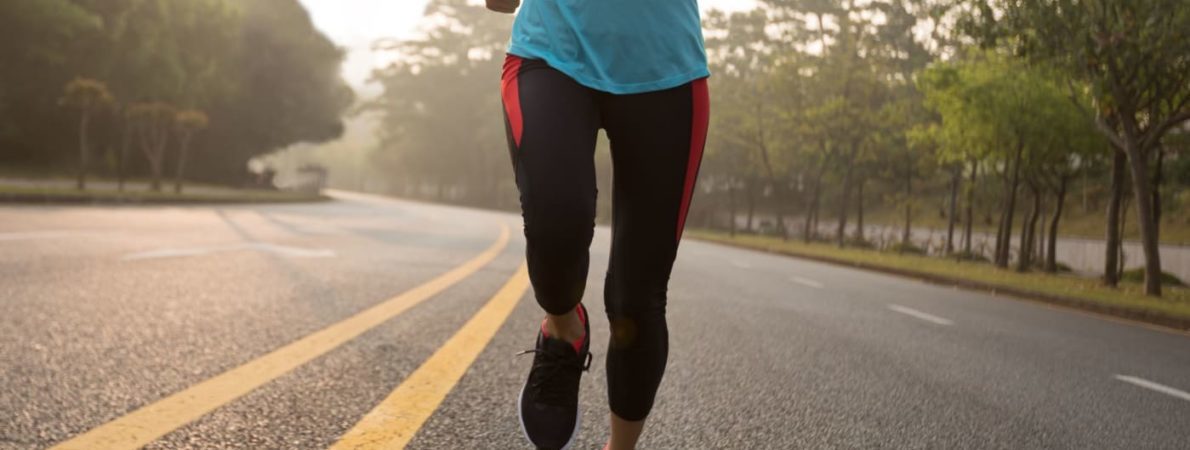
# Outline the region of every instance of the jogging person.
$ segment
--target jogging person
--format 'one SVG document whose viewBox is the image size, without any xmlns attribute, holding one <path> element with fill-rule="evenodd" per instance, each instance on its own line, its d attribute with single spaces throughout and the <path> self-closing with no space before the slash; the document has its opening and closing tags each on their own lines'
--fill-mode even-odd
<svg viewBox="0 0 1190 450">
<path fill-rule="evenodd" d="M 489 10 L 516 14 L 501 84 L 508 142 L 523 214 L 529 273 L 537 301 L 546 313 L 537 337 L 533 363 L 518 402 L 520 422 L 527 438 L 538 448 L 557 449 L 571 446 L 579 430 L 578 392 L 580 376 L 590 365 L 587 310 L 580 303 L 585 289 L 596 208 L 595 151 L 598 130 L 604 129 L 611 143 L 614 176 L 611 255 L 605 280 L 605 306 L 612 330 L 606 363 L 611 426 L 608 449 L 634 449 L 652 405 L 666 365 L 669 340 L 665 316 L 668 282 L 700 164 L 708 119 L 707 67 L 697 0 L 524 0 L 486 0 Z"/>
</svg>

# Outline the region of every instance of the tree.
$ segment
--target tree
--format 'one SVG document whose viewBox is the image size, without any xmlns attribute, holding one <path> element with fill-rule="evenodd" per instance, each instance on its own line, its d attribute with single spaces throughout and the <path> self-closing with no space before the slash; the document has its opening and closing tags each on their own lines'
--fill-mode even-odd
<svg viewBox="0 0 1190 450">
<path fill-rule="evenodd" d="M 177 160 L 177 171 L 176 169 L 174 192 L 180 194 L 182 191 L 182 182 L 192 138 L 195 133 L 207 128 L 209 121 L 208 117 L 204 112 L 197 110 L 183 110 L 176 113 L 174 122 L 179 141 L 179 148 Z"/>
<path fill-rule="evenodd" d="M 966 55 L 964 60 L 932 66 L 921 75 L 918 85 L 925 91 L 925 104 L 940 117 L 941 124 L 931 133 L 940 147 L 939 161 L 945 164 L 967 163 L 972 174 L 984 165 L 1001 175 L 1004 189 L 993 259 L 999 267 L 1008 267 L 1018 193 L 1023 184 L 1033 196 L 1033 207 L 1025 221 L 1017 267 L 1028 267 L 1031 263 L 1028 252 L 1043 195 L 1053 178 L 1071 177 L 1069 167 L 1094 150 L 1094 140 L 1088 141 L 1083 135 L 1090 134 L 1089 128 L 1078 126 L 1079 113 L 1054 71 L 1027 65 L 1001 54 L 992 51 Z"/>
<path fill-rule="evenodd" d="M 135 124 L 136 134 L 142 151 L 149 163 L 152 175 L 151 188 L 153 192 L 161 192 L 161 181 L 169 137 L 175 126 L 176 110 L 172 105 L 158 102 L 130 105 L 128 113 Z"/>
<path fill-rule="evenodd" d="M 354 97 L 339 75 L 343 51 L 318 31 L 298 0 L 7 0 L 0 2 L 0 62 L 0 159 L 0 163 L 52 170 L 76 158 L 63 127 L 70 126 L 56 104 L 64 85 L 76 76 L 103 80 L 112 94 L 131 104 L 161 102 L 198 108 L 217 118 L 203 134 L 205 157 L 188 163 L 188 176 L 196 179 L 239 184 L 247 174 L 248 160 L 300 142 L 319 142 L 337 138 L 342 131 L 342 117 Z M 123 147 L 118 119 L 97 116 L 92 118 L 88 146 Z M 152 172 L 149 164 L 126 160 L 116 171 L 134 175 Z"/>
<path fill-rule="evenodd" d="M 378 42 L 377 47 L 402 55 L 399 60 L 374 72 L 374 77 L 384 89 L 383 94 L 364 105 L 364 110 L 380 113 L 380 150 L 376 153 L 375 163 L 395 174 L 393 189 L 402 194 L 431 197 L 441 200 L 473 204 L 500 204 L 511 198 L 514 187 L 509 176 L 499 93 L 491 79 L 499 74 L 511 22 L 508 16 L 491 13 L 481 6 L 462 0 L 432 0 L 425 10 L 427 27 L 422 38 L 403 41 Z"/>
<path fill-rule="evenodd" d="M 79 144 L 79 160 L 77 180 L 77 189 L 81 190 L 85 189 L 90 150 L 88 146 L 88 130 L 92 115 L 108 107 L 114 103 L 114 99 L 104 83 L 96 80 L 77 77 L 66 85 L 60 101 L 62 105 L 78 110 L 80 116 L 78 128 Z"/>
<path fill-rule="evenodd" d="M 71 144 L 71 134 L 61 132 L 65 128 L 76 122 L 62 114 L 58 102 L 65 85 L 79 75 L 106 79 L 76 66 L 75 50 L 79 42 L 100 27 L 94 16 L 71 0 L 0 0 L 0 30 L 4 31 L 0 43 L 0 149 L 0 161 L 26 164 L 30 162 L 60 165 L 76 159 Z"/>
<path fill-rule="evenodd" d="M 1173 128 L 1190 119 L 1190 39 L 1190 0 L 1079 1 L 1075 0 L 999 0 L 994 3 L 1003 13 L 1001 18 L 992 13 L 980 17 L 985 25 L 983 37 L 991 41 L 1001 38 L 1026 57 L 1061 67 L 1079 83 L 1083 83 L 1094 102 L 1093 111 L 1088 112 L 1100 132 L 1127 156 L 1145 260 L 1145 293 L 1152 296 L 1161 295 L 1161 269 L 1156 207 L 1153 203 L 1150 162 L 1163 137 Z M 1072 83 L 1071 90 L 1078 91 L 1080 87 Z"/>
<path fill-rule="evenodd" d="M 742 181 L 748 205 L 746 227 L 751 232 L 759 195 L 763 197 L 775 194 L 781 188 L 786 165 L 778 153 L 783 115 L 782 105 L 775 93 L 790 85 L 776 74 L 781 70 L 773 68 L 780 63 L 771 58 L 775 47 L 766 33 L 767 18 L 762 10 L 749 11 L 729 14 L 713 11 L 707 15 L 706 24 L 712 35 L 707 44 L 712 68 L 718 75 L 710 80 L 717 99 L 716 114 L 711 115 L 717 133 L 711 133 L 712 148 L 741 152 L 729 176 L 729 194 L 734 202 L 735 189 Z M 776 225 L 783 235 L 785 229 L 782 211 L 778 207 Z"/>
</svg>

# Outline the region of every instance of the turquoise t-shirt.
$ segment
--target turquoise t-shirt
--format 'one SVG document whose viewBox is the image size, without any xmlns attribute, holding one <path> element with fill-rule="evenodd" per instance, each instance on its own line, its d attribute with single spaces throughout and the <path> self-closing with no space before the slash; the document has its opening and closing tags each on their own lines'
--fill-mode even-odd
<svg viewBox="0 0 1190 450">
<path fill-rule="evenodd" d="M 618 94 L 640 93 L 672 88 L 709 75 L 707 65 L 697 0 L 525 0 L 515 19 L 508 53 L 527 58 L 540 59 L 584 85 L 597 90 Z"/>
</svg>

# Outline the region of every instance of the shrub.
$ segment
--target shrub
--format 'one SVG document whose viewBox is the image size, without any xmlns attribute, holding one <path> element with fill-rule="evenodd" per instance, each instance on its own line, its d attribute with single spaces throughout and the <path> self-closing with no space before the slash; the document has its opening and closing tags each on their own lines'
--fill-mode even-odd
<svg viewBox="0 0 1190 450">
<path fill-rule="evenodd" d="M 1137 268 L 1129 269 L 1124 271 L 1121 277 L 1121 281 L 1140 283 L 1144 283 L 1144 269 L 1139 267 Z M 1176 276 L 1167 272 L 1162 272 L 1161 279 L 1162 285 L 1168 286 L 1183 287 L 1187 286 Z"/>
<path fill-rule="evenodd" d="M 927 251 L 911 243 L 904 243 L 898 242 L 888 247 L 887 251 L 891 252 L 909 254 L 925 255 Z"/>
</svg>

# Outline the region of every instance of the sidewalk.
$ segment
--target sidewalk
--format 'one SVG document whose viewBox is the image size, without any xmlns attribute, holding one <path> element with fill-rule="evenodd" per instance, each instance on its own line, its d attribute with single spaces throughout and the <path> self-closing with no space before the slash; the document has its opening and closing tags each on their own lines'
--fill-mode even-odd
<svg viewBox="0 0 1190 450">
<path fill-rule="evenodd" d="M 0 182 L 0 203 L 18 203 L 35 204 L 58 203 L 235 203 L 250 202 L 298 202 L 327 200 L 321 193 L 259 189 L 241 189 L 196 183 L 185 183 L 181 194 L 174 194 L 172 181 L 163 180 L 161 192 L 155 192 L 150 189 L 150 182 L 145 180 L 131 180 L 125 183 L 124 190 L 120 192 L 117 181 L 102 179 L 88 179 L 85 191 L 76 190 L 76 180 L 67 178 L 38 178 L 1 177 Z"/>
</svg>

